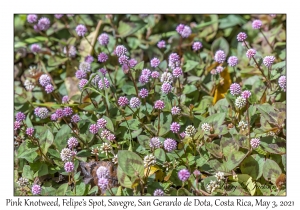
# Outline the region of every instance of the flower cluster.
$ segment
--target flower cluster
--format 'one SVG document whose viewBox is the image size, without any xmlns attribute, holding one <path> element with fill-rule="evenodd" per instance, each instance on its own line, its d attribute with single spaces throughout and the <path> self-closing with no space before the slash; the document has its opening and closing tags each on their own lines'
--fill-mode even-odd
<svg viewBox="0 0 300 210">
<path fill-rule="evenodd" d="M 188 26 L 183 24 L 179 24 L 176 28 L 176 31 L 184 38 L 186 38 L 190 36 L 192 32 L 190 27 Z"/>
<path fill-rule="evenodd" d="M 151 154 L 150 155 L 146 155 L 144 158 L 144 167 L 149 167 L 156 164 L 156 157 Z"/>
</svg>

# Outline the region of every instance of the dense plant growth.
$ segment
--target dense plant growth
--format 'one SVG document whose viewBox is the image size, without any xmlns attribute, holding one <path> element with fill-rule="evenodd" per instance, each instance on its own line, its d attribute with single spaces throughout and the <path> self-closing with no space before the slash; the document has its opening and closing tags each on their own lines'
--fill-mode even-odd
<svg viewBox="0 0 300 210">
<path fill-rule="evenodd" d="M 286 32 L 285 15 L 94 15 L 15 15 L 14 60 L 14 165 L 15 195 L 221 195 L 285 195 L 286 163 Z"/>
</svg>

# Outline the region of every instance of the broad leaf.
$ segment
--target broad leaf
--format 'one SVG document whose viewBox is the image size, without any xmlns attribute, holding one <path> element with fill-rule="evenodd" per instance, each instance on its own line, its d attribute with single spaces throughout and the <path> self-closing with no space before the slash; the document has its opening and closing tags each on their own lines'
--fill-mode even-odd
<svg viewBox="0 0 300 210">
<path fill-rule="evenodd" d="M 127 175 L 131 177 L 135 177 L 139 176 L 141 178 L 143 177 L 144 167 L 143 161 L 136 153 L 129 151 L 123 150 L 119 150 L 118 155 L 118 163 L 119 165 L 125 173 Z"/>
<path fill-rule="evenodd" d="M 122 186 L 127 188 L 131 188 L 132 184 L 131 180 L 130 179 L 122 169 L 120 166 L 120 164 L 117 169 L 117 177 L 119 182 Z"/>
<path fill-rule="evenodd" d="M 270 180 L 274 185 L 276 181 L 276 180 L 280 175 L 282 172 L 281 168 L 279 166 L 275 161 L 268 159 L 267 159 L 263 167 L 263 174 L 264 178 L 268 181 Z"/>
<path fill-rule="evenodd" d="M 240 166 L 240 168 L 243 174 L 247 174 L 251 176 L 254 179 L 252 180 L 256 180 L 258 179 L 262 176 L 264 163 L 265 163 L 264 156 L 258 154 L 254 154 L 244 159 Z"/>
</svg>

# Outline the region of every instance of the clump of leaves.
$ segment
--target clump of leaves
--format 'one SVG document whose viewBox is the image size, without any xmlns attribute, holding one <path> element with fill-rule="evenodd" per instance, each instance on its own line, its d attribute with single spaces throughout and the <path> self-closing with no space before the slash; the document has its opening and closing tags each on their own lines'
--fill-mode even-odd
<svg viewBox="0 0 300 210">
<path fill-rule="evenodd" d="M 286 169 L 286 46 L 285 15 L 85 15 L 38 15 L 36 21 L 47 18 L 35 23 L 33 16 L 15 15 L 15 83 L 14 163 L 15 195 L 225 195 L 285 195 Z M 252 20 L 261 20 L 261 26 L 252 27 Z M 236 38 L 241 31 L 246 34 L 247 38 Z M 255 49 L 255 55 L 249 56 L 248 49 Z"/>
</svg>

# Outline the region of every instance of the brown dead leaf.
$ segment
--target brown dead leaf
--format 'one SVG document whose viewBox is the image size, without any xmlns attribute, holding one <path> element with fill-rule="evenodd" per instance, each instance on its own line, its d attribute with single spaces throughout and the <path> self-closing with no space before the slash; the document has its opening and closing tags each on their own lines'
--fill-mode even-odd
<svg viewBox="0 0 300 210">
<path fill-rule="evenodd" d="M 219 100 L 224 98 L 231 84 L 231 80 L 229 72 L 227 66 L 220 74 L 223 79 L 223 82 L 218 84 L 215 90 L 214 96 L 213 103 L 214 104 Z"/>
<path fill-rule="evenodd" d="M 79 95 L 81 94 L 79 90 L 78 85 L 79 81 L 78 80 L 76 77 L 66 77 L 65 80 L 65 85 L 68 92 L 68 94 L 69 98 L 70 98 L 75 95 Z"/>
</svg>

